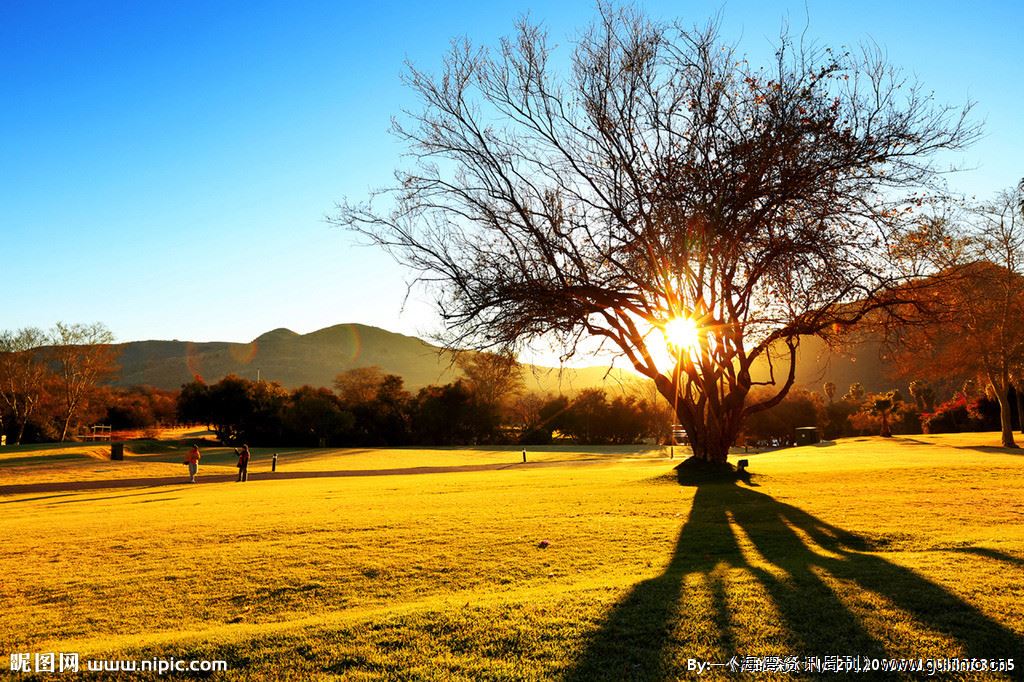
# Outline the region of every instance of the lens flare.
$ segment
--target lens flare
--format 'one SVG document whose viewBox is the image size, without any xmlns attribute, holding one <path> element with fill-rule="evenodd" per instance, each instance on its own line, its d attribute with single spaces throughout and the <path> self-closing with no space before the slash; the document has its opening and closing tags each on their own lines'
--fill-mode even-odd
<svg viewBox="0 0 1024 682">
<path fill-rule="evenodd" d="M 667 344 L 675 350 L 691 350 L 698 349 L 700 344 L 700 333 L 698 324 L 691 318 L 682 317 L 669 320 L 662 328 Z"/>
<path fill-rule="evenodd" d="M 228 352 L 232 360 L 237 363 L 243 365 L 248 365 L 254 360 L 259 350 L 259 346 L 257 340 L 247 344 L 230 344 L 228 347 Z"/>
<path fill-rule="evenodd" d="M 348 362 L 355 366 L 359 359 L 363 348 L 363 341 L 358 327 L 353 324 L 349 324 L 342 327 L 342 335 L 343 337 L 341 346 L 347 357 Z"/>
<path fill-rule="evenodd" d="M 204 381 L 203 373 L 201 363 L 200 355 L 194 343 L 189 342 L 185 344 L 185 361 L 187 370 L 194 380 L 202 382 Z"/>
</svg>

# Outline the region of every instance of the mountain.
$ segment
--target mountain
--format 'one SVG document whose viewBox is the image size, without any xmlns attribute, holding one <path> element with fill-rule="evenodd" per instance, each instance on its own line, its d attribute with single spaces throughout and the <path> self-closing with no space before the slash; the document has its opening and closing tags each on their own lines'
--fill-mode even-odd
<svg viewBox="0 0 1024 682">
<path fill-rule="evenodd" d="M 305 384 L 331 387 L 336 374 L 352 368 L 379 365 L 385 372 L 403 376 L 407 388 L 414 391 L 429 384 L 444 384 L 459 377 L 451 353 L 420 339 L 361 324 L 341 324 L 302 335 L 283 328 L 268 331 L 249 343 L 212 342 L 146 341 L 119 344 L 121 370 L 114 383 L 121 386 L 148 385 L 171 390 L 198 377 L 211 384 L 231 373 L 250 379 L 262 378 L 292 389 Z M 824 381 L 834 381 L 841 396 L 853 382 L 861 382 L 868 391 L 888 390 L 896 385 L 890 378 L 879 343 L 864 342 L 850 348 L 848 352 L 833 352 L 817 337 L 803 338 L 798 353 L 796 386 L 820 392 Z M 589 387 L 604 387 L 613 391 L 640 378 L 627 370 L 598 367 L 558 369 L 526 365 L 523 376 L 528 390 L 570 394 Z M 755 366 L 754 379 L 762 381 L 770 376 L 766 362 Z M 781 382 L 789 366 L 784 359 L 775 366 L 775 378 Z"/>
<path fill-rule="evenodd" d="M 837 395 L 845 394 L 850 385 L 860 382 L 868 392 L 881 392 L 897 387 L 897 383 L 891 378 L 892 370 L 885 356 L 884 347 L 880 341 L 869 338 L 848 346 L 838 351 L 830 349 L 824 341 L 817 337 L 801 337 L 797 353 L 797 367 L 794 386 L 822 393 L 824 382 L 833 382 L 837 388 Z M 751 372 L 755 380 L 765 380 L 769 374 L 766 362 L 755 363 L 755 370 Z M 783 381 L 788 370 L 788 359 L 784 359 L 774 367 L 776 380 Z M 901 386 L 902 392 L 906 395 L 906 386 Z"/>
<path fill-rule="evenodd" d="M 408 389 L 415 390 L 426 385 L 448 383 L 459 376 L 451 353 L 419 339 L 360 324 L 341 324 L 302 335 L 281 327 L 263 334 L 249 343 L 160 341 L 144 341 L 119 344 L 121 369 L 114 382 L 118 386 L 148 385 L 173 390 L 198 377 L 211 384 L 231 373 L 251 379 L 261 378 L 293 389 L 305 384 L 330 387 L 337 374 L 348 369 L 377 365 L 387 373 L 402 376 Z M 573 392 L 593 386 L 610 386 L 636 379 L 631 373 L 600 367 L 556 369 L 526 365 L 523 370 L 527 389 L 545 392 Z"/>
</svg>

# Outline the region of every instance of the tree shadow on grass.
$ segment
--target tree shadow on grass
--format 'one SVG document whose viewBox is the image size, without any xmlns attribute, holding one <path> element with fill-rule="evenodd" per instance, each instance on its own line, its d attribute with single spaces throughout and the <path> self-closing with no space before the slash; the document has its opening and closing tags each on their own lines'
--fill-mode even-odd
<svg viewBox="0 0 1024 682">
<path fill-rule="evenodd" d="M 1003 454 L 1016 456 L 1020 456 L 1024 455 L 1024 448 L 1007 448 L 1002 446 L 990 445 L 973 445 L 969 446 L 952 446 L 956 449 L 961 450 L 970 450 L 986 454 Z"/>
<path fill-rule="evenodd" d="M 951 592 L 915 573 L 873 554 L 867 540 L 828 524 L 797 508 L 734 482 L 698 482 L 690 514 L 680 533 L 669 564 L 662 575 L 639 583 L 616 605 L 565 677 L 570 681 L 676 679 L 686 675 L 686 659 L 690 657 L 716 663 L 747 655 L 793 655 L 797 656 L 856 655 L 875 657 L 916 656 L 916 652 L 900 651 L 897 643 L 880 640 L 834 591 L 832 584 L 839 582 L 859 592 L 877 595 L 908 614 L 918 626 L 958 641 L 966 657 L 1015 657 L 1024 649 L 1024 639 Z M 759 651 L 739 651 L 741 633 L 733 624 L 739 608 L 776 614 L 779 633 Z M 744 568 L 772 603 L 729 607 L 727 573 Z"/>
<path fill-rule="evenodd" d="M 956 547 L 945 551 L 971 554 L 982 557 L 1011 564 L 1020 567 L 1024 567 L 1024 559 L 998 550 L 984 547 Z"/>
</svg>

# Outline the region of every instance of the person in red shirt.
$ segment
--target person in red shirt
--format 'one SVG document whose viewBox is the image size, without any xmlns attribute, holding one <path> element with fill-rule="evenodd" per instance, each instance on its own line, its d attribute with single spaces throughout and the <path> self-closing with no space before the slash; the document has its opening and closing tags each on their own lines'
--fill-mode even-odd
<svg viewBox="0 0 1024 682">
<path fill-rule="evenodd" d="M 243 445 L 242 448 L 235 451 L 238 455 L 238 461 L 237 465 L 238 469 L 238 477 L 236 482 L 247 482 L 247 469 L 250 458 L 250 454 L 248 445 Z"/>
<path fill-rule="evenodd" d="M 199 449 L 197 445 L 193 445 L 189 453 L 186 458 L 185 462 L 188 466 L 191 483 L 196 483 L 196 477 L 198 473 L 198 465 L 201 457 Z"/>
</svg>

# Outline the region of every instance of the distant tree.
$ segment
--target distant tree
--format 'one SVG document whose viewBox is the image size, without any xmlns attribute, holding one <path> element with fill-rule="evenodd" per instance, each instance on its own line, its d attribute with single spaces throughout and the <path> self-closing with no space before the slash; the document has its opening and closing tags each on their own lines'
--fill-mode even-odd
<svg viewBox="0 0 1024 682">
<path fill-rule="evenodd" d="M 637 400 L 631 396 L 616 395 L 607 403 L 606 424 L 603 435 L 605 441 L 614 444 L 632 444 L 640 442 L 645 437 L 658 435 L 659 431 L 663 432 L 663 424 L 655 431 L 651 431 L 652 421 L 646 411 L 648 404 Z"/>
<path fill-rule="evenodd" d="M 644 432 L 645 436 L 654 438 L 659 442 L 667 442 L 672 426 L 676 421 L 674 411 L 662 398 L 653 382 L 641 381 L 626 385 L 627 395 L 635 399 L 646 421 Z"/>
<path fill-rule="evenodd" d="M 909 352 L 927 356 L 927 366 L 937 378 L 954 374 L 977 376 L 993 390 L 1001 412 L 1001 439 L 1003 447 L 1016 447 L 1012 431 L 1012 408 L 1009 395 L 1013 375 L 1024 366 L 1024 216 L 1020 211 L 1024 190 L 1017 188 L 999 193 L 992 201 L 980 203 L 961 202 L 943 206 L 941 215 L 933 216 L 907 236 L 936 273 L 943 274 L 943 284 L 934 295 L 933 307 L 946 311 L 909 336 L 914 340 Z M 965 387 L 965 397 L 971 396 Z"/>
<path fill-rule="evenodd" d="M 561 417 L 560 430 L 576 442 L 581 444 L 600 443 L 604 440 L 607 415 L 607 402 L 604 390 L 595 388 L 582 390 L 572 401 Z"/>
<path fill-rule="evenodd" d="M 1018 423 L 1023 434 L 1024 432 L 1024 368 L 1020 368 L 1018 371 L 1015 387 L 1016 391 L 1016 400 L 1018 412 Z"/>
<path fill-rule="evenodd" d="M 909 383 L 909 390 L 910 394 L 914 400 L 919 412 L 931 411 L 934 407 L 934 391 L 924 380 L 916 380 Z"/>
<path fill-rule="evenodd" d="M 288 392 L 275 382 L 253 381 L 233 375 L 229 375 L 205 389 L 197 382 L 183 386 L 179 399 L 179 415 L 183 417 L 189 416 L 211 426 L 221 442 L 227 444 L 255 443 L 270 444 L 282 442 L 284 434 L 283 414 L 288 401 Z"/>
<path fill-rule="evenodd" d="M 379 366 L 369 366 L 351 369 L 340 373 L 334 378 L 334 387 L 344 406 L 351 406 L 368 403 L 375 399 L 385 378 L 385 374 Z"/>
<path fill-rule="evenodd" d="M 319 446 L 336 443 L 351 430 L 355 423 L 354 415 L 343 409 L 340 399 L 328 389 L 304 386 L 291 393 L 282 414 L 282 420 L 288 435 L 288 440 L 298 445 Z"/>
<path fill-rule="evenodd" d="M 154 425 L 170 425 L 177 423 L 176 404 L 178 392 L 170 390 L 160 389 L 150 386 L 136 386 L 129 389 L 130 393 L 137 393 L 147 401 L 154 419 Z"/>
<path fill-rule="evenodd" d="M 177 392 L 164 390 L 148 386 L 135 386 L 127 389 L 107 389 L 101 402 L 104 409 L 103 421 L 115 430 L 130 429 L 145 429 L 173 423 L 177 420 Z"/>
<path fill-rule="evenodd" d="M 649 404 L 631 395 L 616 395 L 609 400 L 606 390 L 593 388 L 581 391 L 575 398 L 562 406 L 561 400 L 551 406 L 559 409 L 556 421 L 560 433 L 579 444 L 628 444 L 635 443 L 646 437 L 664 434 L 665 425 L 647 412 Z"/>
<path fill-rule="evenodd" d="M 248 381 L 246 387 L 251 407 L 249 412 L 244 416 L 238 438 L 239 442 L 252 443 L 280 444 L 285 442 L 284 413 L 289 403 L 289 392 L 277 382 L 263 381 Z"/>
<path fill-rule="evenodd" d="M 980 258 L 994 265 L 994 269 L 985 269 L 986 278 L 973 283 L 986 288 L 982 298 L 991 308 L 971 298 L 977 288 L 965 296 L 968 329 L 983 342 L 975 350 L 979 357 L 981 367 L 995 393 L 1000 407 L 1002 443 L 1003 447 L 1017 447 L 1012 435 L 1011 412 L 1009 397 L 1012 375 L 1024 366 L 1024 208 L 1024 187 L 1019 185 L 1015 190 L 1004 191 L 993 200 L 975 208 L 977 231 L 975 235 Z"/>
<path fill-rule="evenodd" d="M 528 425 L 521 437 L 522 442 L 528 444 L 546 444 L 552 442 L 554 432 L 564 430 L 566 426 L 567 413 L 570 407 L 570 400 L 565 396 L 557 396 L 546 400 L 537 410 L 537 422 Z"/>
<path fill-rule="evenodd" d="M 524 385 L 521 366 L 512 353 L 499 353 L 463 352 L 458 355 L 457 364 L 464 375 L 466 384 L 472 394 L 478 420 L 478 427 L 490 426 L 483 430 L 477 429 L 477 436 L 480 442 L 488 442 L 497 438 L 503 415 L 507 414 L 516 397 L 522 393 Z"/>
<path fill-rule="evenodd" d="M 830 404 L 832 402 L 836 391 L 836 384 L 830 381 L 824 384 L 823 389 L 826 396 Z"/>
<path fill-rule="evenodd" d="M 139 429 L 147 428 L 155 425 L 156 421 L 148 403 L 140 399 L 138 395 L 124 393 L 120 394 L 111 392 L 106 399 L 106 409 L 103 422 L 108 425 L 114 430 Z"/>
<path fill-rule="evenodd" d="M 762 441 L 775 440 L 785 443 L 795 440 L 795 430 L 800 427 L 817 426 L 823 420 L 819 416 L 824 410 L 820 395 L 801 389 L 795 389 L 779 404 L 752 417 L 748 422 L 744 430 L 746 441 Z"/>
<path fill-rule="evenodd" d="M 210 403 L 210 387 L 200 380 L 195 380 L 186 384 L 182 385 L 177 400 L 177 420 L 184 424 L 203 424 L 209 426 L 213 423 L 211 419 L 212 411 Z"/>
<path fill-rule="evenodd" d="M 463 380 L 458 381 L 442 386 L 429 386 L 420 390 L 417 396 L 412 422 L 413 437 L 417 442 L 436 445 L 475 444 L 481 432 L 491 433 L 493 424 L 487 423 L 481 424 L 481 420 L 488 420 L 491 415 L 481 414 L 480 408 L 474 400 L 473 392 Z"/>
<path fill-rule="evenodd" d="M 112 347 L 115 335 L 101 323 L 86 324 L 57 322 L 50 335 L 50 359 L 54 363 L 61 405 L 60 442 L 66 439 L 71 422 L 94 391 L 116 371 L 118 351 Z"/>
<path fill-rule="evenodd" d="M 974 397 L 977 397 L 977 386 L 978 382 L 973 378 L 967 378 L 962 384 L 960 392 L 965 400 L 969 400 Z"/>
<path fill-rule="evenodd" d="M 392 445 L 401 445 L 407 443 L 410 435 L 412 396 L 404 387 L 404 381 L 399 375 L 385 375 L 373 400 L 370 404 L 373 416 L 372 420 L 374 436 L 377 442 Z"/>
<path fill-rule="evenodd" d="M 843 400 L 857 404 L 863 403 L 866 397 L 866 392 L 863 386 L 860 382 L 856 382 L 851 384 L 847 392 L 843 397 Z"/>
<path fill-rule="evenodd" d="M 516 358 L 509 353 L 479 353 L 463 352 L 457 356 L 457 365 L 464 375 L 469 388 L 473 391 L 477 401 L 484 405 L 500 405 L 520 394 L 523 389 L 522 368 Z"/>
<path fill-rule="evenodd" d="M 369 235 L 432 286 L 454 344 L 506 349 L 532 338 L 555 334 L 574 352 L 575 341 L 588 334 L 608 344 L 655 384 L 687 432 L 697 459 L 722 464 L 746 419 L 781 402 L 794 383 L 799 337 L 829 334 L 907 296 L 906 275 L 890 257 L 888 238 L 903 227 L 936 175 L 935 153 L 960 148 L 977 137 L 966 110 L 937 106 L 927 92 L 886 64 L 879 51 L 858 54 L 817 49 L 782 35 L 770 66 L 756 69 L 721 40 L 715 26 L 695 30 L 651 20 L 637 10 L 601 4 L 594 26 L 580 33 L 564 71 L 543 28 L 525 22 L 493 52 L 457 42 L 436 77 L 410 66 L 407 81 L 424 106 L 394 128 L 416 166 L 399 172 L 384 212 L 362 204 L 344 204 L 336 221 Z M 677 347 L 669 363 L 652 351 L 662 335 Z M 776 391 L 757 403 L 747 399 L 758 383 L 772 384 Z M 780 369 L 757 378 L 754 365 L 774 356 Z"/>
<path fill-rule="evenodd" d="M 541 394 L 534 392 L 527 392 L 519 395 L 513 400 L 509 410 L 511 424 L 516 430 L 521 438 L 525 434 L 540 425 L 540 409 L 545 403 L 545 399 Z"/>
<path fill-rule="evenodd" d="M 896 408 L 899 401 L 897 393 L 892 392 L 886 394 L 871 396 L 870 402 L 871 412 L 880 418 L 880 431 L 879 435 L 882 437 L 892 437 L 890 421 L 890 417 L 892 413 Z"/>
<path fill-rule="evenodd" d="M 49 341 L 46 333 L 37 328 L 29 327 L 14 331 L 0 331 L 0 398 L 14 419 L 15 433 L 14 444 L 20 444 L 24 438 L 26 427 L 45 398 L 47 385 L 54 378 L 40 350 Z"/>
<path fill-rule="evenodd" d="M 921 423 L 926 433 L 943 433 L 992 430 L 999 428 L 1000 412 L 998 402 L 982 396 L 970 399 L 960 393 L 947 401 L 936 406 L 934 411 Z"/>
<path fill-rule="evenodd" d="M 337 375 L 333 383 L 343 409 L 353 414 L 355 422 L 350 438 L 353 444 L 368 445 L 402 445 L 409 439 L 412 416 L 413 397 L 404 387 L 403 379 L 396 375 L 385 374 L 378 365 L 348 370 Z"/>
<path fill-rule="evenodd" d="M 211 425 L 219 440 L 226 444 L 240 444 L 242 440 L 244 424 L 254 411 L 254 407 L 249 390 L 250 381 L 232 374 L 225 377 L 209 387 L 206 420 Z"/>
<path fill-rule="evenodd" d="M 856 431 L 850 420 L 861 410 L 861 404 L 848 401 L 844 399 L 840 399 L 823 406 L 823 426 L 826 439 L 832 440 L 840 437 L 854 435 Z"/>
</svg>

